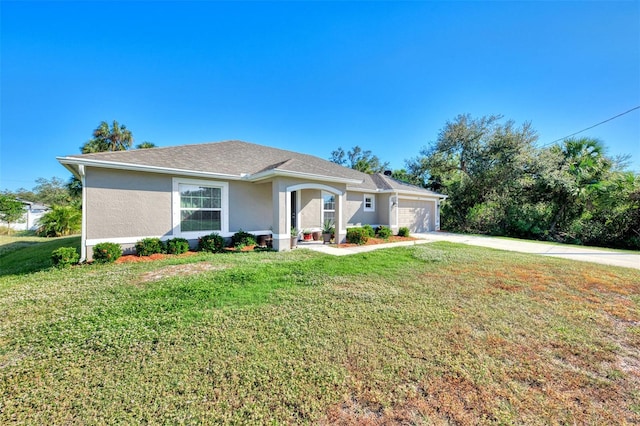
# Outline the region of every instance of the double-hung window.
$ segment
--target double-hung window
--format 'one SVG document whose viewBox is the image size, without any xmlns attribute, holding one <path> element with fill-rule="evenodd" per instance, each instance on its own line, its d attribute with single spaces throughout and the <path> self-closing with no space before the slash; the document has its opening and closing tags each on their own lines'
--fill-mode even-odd
<svg viewBox="0 0 640 426">
<path fill-rule="evenodd" d="M 329 220 L 335 222 L 335 196 L 336 195 L 324 192 L 322 193 L 323 203 L 323 223 Z"/>
<path fill-rule="evenodd" d="M 174 229 L 178 234 L 193 233 L 203 234 L 210 232 L 226 232 L 227 200 L 227 183 L 202 182 L 187 180 L 174 180 Z"/>
</svg>

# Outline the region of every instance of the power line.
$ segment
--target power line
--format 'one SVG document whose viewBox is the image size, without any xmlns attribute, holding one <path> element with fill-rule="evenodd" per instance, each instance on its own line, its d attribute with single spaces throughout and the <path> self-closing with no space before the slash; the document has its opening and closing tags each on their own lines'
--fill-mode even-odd
<svg viewBox="0 0 640 426">
<path fill-rule="evenodd" d="M 639 105 L 615 116 L 607 119 L 603 121 L 581 130 L 553 141 L 541 146 L 542 148 L 571 137 L 583 132 L 591 129 L 622 116 L 640 108 L 640 105 Z"/>
</svg>

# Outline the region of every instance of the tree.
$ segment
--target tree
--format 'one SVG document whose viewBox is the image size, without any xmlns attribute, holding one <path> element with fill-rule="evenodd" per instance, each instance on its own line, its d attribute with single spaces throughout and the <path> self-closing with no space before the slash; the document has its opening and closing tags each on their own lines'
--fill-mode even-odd
<svg viewBox="0 0 640 426">
<path fill-rule="evenodd" d="M 73 198 L 68 186 L 62 179 L 56 177 L 50 178 L 52 179 L 40 178 L 36 180 L 37 185 L 34 187 L 33 191 L 36 197 L 29 201 L 35 201 L 47 205 L 67 205 L 71 203 Z"/>
<path fill-rule="evenodd" d="M 54 206 L 51 210 L 43 215 L 39 222 L 40 226 L 38 230 L 38 235 L 49 237 L 55 237 L 69 235 L 79 232 L 81 228 L 82 215 L 81 211 L 71 206 Z"/>
<path fill-rule="evenodd" d="M 6 223 L 9 229 L 11 228 L 11 224 L 15 223 L 24 222 L 24 205 L 20 202 L 8 195 L 0 194 L 0 220 L 5 223 Z"/>
<path fill-rule="evenodd" d="M 144 149 L 155 148 L 156 146 L 153 142 L 145 141 L 140 144 L 136 145 L 136 149 Z"/>
<path fill-rule="evenodd" d="M 74 175 L 72 175 L 66 185 L 68 191 L 71 197 L 75 200 L 80 200 L 81 202 L 82 196 L 82 183 L 80 179 Z"/>
<path fill-rule="evenodd" d="M 114 119 L 111 129 L 106 121 L 101 122 L 99 126 L 93 131 L 93 138 L 84 144 L 80 149 L 83 154 L 112 151 L 123 151 L 131 148 L 133 141 L 133 137 L 131 131 L 128 130 L 125 125 L 121 125 Z"/>
<path fill-rule="evenodd" d="M 364 151 L 359 146 L 355 146 L 346 153 L 341 147 L 331 153 L 330 161 L 368 174 L 383 172 L 390 166 L 388 162 L 381 163 L 383 162 L 369 150 Z"/>
<path fill-rule="evenodd" d="M 533 143 L 537 140 L 537 136 L 528 122 L 517 128 L 513 121 L 501 122 L 502 116 L 497 115 L 487 116 L 476 119 L 467 114 L 456 117 L 453 121 L 449 121 L 440 132 L 436 142 L 422 149 L 420 156 L 406 162 L 409 175 L 424 186 L 450 196 L 443 206 L 443 224 L 445 228 L 462 231 L 501 233 L 509 226 L 510 216 L 509 207 L 525 190 L 528 183 L 527 177 L 532 174 L 535 156 Z"/>
<path fill-rule="evenodd" d="M 605 148 L 601 141 L 591 138 L 582 138 L 578 139 L 567 139 L 560 145 L 551 146 L 547 155 L 555 157 L 555 164 L 539 178 L 543 182 L 545 191 L 551 195 L 550 201 L 554 203 L 555 213 L 549 231 L 554 233 L 559 222 L 566 225 L 581 215 L 584 209 L 584 205 L 594 192 L 602 189 L 603 180 L 611 170 L 613 162 L 605 156 Z"/>
</svg>

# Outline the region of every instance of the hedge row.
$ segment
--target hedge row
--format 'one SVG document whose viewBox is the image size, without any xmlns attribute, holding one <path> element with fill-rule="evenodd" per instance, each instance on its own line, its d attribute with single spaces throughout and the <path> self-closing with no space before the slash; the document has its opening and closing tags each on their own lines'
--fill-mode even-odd
<svg viewBox="0 0 640 426">
<path fill-rule="evenodd" d="M 375 229 L 370 225 L 366 224 L 361 227 L 348 228 L 346 237 L 347 243 L 362 245 L 362 244 L 366 244 L 369 238 L 379 237 L 386 240 L 392 236 L 393 232 L 389 227 L 383 226 L 379 226 Z M 407 227 L 401 227 L 398 232 L 398 236 L 408 237 L 410 232 Z"/>
</svg>

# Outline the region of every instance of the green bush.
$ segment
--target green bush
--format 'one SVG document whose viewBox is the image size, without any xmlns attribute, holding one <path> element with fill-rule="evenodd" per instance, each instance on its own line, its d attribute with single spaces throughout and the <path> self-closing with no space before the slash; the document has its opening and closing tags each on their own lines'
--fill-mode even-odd
<svg viewBox="0 0 640 426">
<path fill-rule="evenodd" d="M 392 231 L 389 227 L 383 226 L 379 226 L 377 229 L 377 234 L 379 238 L 388 239 L 392 236 Z"/>
<path fill-rule="evenodd" d="M 78 263 L 80 258 L 80 255 L 74 247 L 60 247 L 52 252 L 51 257 L 52 262 L 55 267 L 61 268 L 65 268 Z"/>
<path fill-rule="evenodd" d="M 164 243 L 158 238 L 146 238 L 135 243 L 136 253 L 140 256 L 149 256 L 153 254 L 159 253 L 163 253 L 165 250 Z"/>
<path fill-rule="evenodd" d="M 403 237 L 409 237 L 410 235 L 410 231 L 408 227 L 400 227 L 398 231 L 398 236 Z"/>
<path fill-rule="evenodd" d="M 254 246 L 257 244 L 256 237 L 252 234 L 245 232 L 240 229 L 239 231 L 232 235 L 231 240 L 231 245 L 236 248 L 241 247 L 250 246 Z"/>
<path fill-rule="evenodd" d="M 362 226 L 362 228 L 365 232 L 367 236 L 367 237 L 371 238 L 375 237 L 376 233 L 374 229 L 371 225 L 367 224 L 366 224 Z"/>
<path fill-rule="evenodd" d="M 69 235 L 77 233 L 81 230 L 82 217 L 82 213 L 79 209 L 69 206 L 53 206 L 51 210 L 43 215 L 39 221 L 40 226 L 37 231 L 38 236 L 51 237 L 56 237 Z"/>
<path fill-rule="evenodd" d="M 198 238 L 198 251 L 202 251 L 215 253 L 219 253 L 224 251 L 225 243 L 223 237 L 214 232 L 214 233 Z"/>
<path fill-rule="evenodd" d="M 100 263 L 111 263 L 115 261 L 122 256 L 122 249 L 120 245 L 115 243 L 104 242 L 96 244 L 93 248 L 93 258 L 95 262 Z"/>
<path fill-rule="evenodd" d="M 175 238 L 167 241 L 166 244 L 166 252 L 169 254 L 181 254 L 186 252 L 190 249 L 188 240 L 181 238 Z"/>
<path fill-rule="evenodd" d="M 348 228 L 346 236 L 347 243 L 356 244 L 360 245 L 365 244 L 368 240 L 368 234 L 366 230 L 362 228 Z"/>
</svg>

